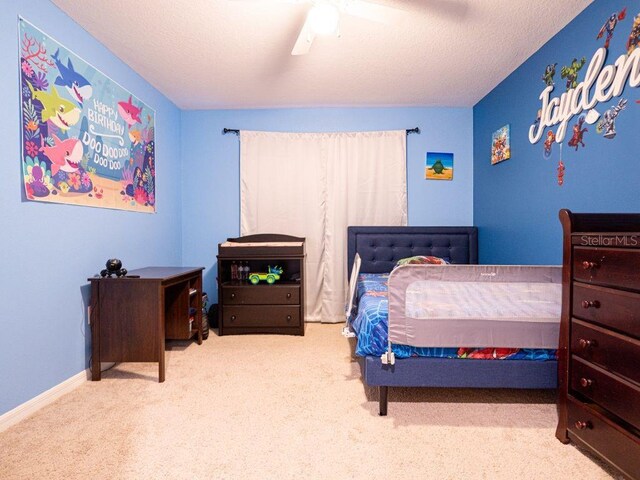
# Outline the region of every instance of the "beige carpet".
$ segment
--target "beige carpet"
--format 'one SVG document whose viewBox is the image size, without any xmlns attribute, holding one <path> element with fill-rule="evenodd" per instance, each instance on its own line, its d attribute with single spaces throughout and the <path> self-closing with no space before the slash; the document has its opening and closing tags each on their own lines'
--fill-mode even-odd
<svg viewBox="0 0 640 480">
<path fill-rule="evenodd" d="M 612 479 L 605 468 L 572 446 L 564 446 L 554 438 L 556 416 L 553 393 L 541 391 L 390 389 L 389 416 L 378 417 L 377 391 L 364 388 L 357 363 L 352 360 L 350 342 L 340 336 L 340 325 L 310 324 L 304 337 L 272 336 L 211 336 L 203 345 L 178 343 L 167 352 L 166 383 L 157 383 L 157 364 L 120 364 L 104 374 L 102 382 L 89 382 L 17 425 L 0 434 L 0 479 L 419 479 Z"/>
</svg>

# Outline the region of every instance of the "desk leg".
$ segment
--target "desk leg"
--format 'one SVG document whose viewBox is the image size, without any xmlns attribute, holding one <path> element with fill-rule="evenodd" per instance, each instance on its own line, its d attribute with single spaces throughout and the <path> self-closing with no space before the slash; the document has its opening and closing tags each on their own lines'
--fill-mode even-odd
<svg viewBox="0 0 640 480">
<path fill-rule="evenodd" d="M 159 364 L 159 383 L 161 383 L 165 381 L 165 357 L 164 350 L 161 354 Z"/>
<path fill-rule="evenodd" d="M 165 337 L 165 332 L 164 328 L 161 328 L 161 334 L 159 340 L 159 383 L 165 382 L 165 340 L 164 335 Z M 162 322 L 164 322 L 163 314 L 161 317 Z"/>
<path fill-rule="evenodd" d="M 157 306 L 158 310 L 158 326 L 157 324 L 159 350 L 158 354 L 159 362 L 159 383 L 163 383 L 165 380 L 165 359 L 166 327 L 165 320 L 166 322 L 165 301 L 165 288 L 161 286 L 158 293 L 159 303 Z"/>
<path fill-rule="evenodd" d="M 159 339 L 160 348 L 159 355 L 159 383 L 165 382 L 165 348 L 164 327 L 161 330 L 161 335 Z M 164 319 L 161 320 L 164 321 Z"/>
<path fill-rule="evenodd" d="M 99 356 L 99 354 L 93 353 L 91 363 L 92 381 L 100 381 L 101 379 L 101 364 Z"/>
</svg>

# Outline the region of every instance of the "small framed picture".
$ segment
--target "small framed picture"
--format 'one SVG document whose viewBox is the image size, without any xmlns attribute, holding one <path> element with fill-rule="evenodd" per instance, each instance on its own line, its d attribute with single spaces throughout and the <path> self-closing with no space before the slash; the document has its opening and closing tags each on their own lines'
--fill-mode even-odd
<svg viewBox="0 0 640 480">
<path fill-rule="evenodd" d="M 425 179 L 438 180 L 452 180 L 453 176 L 453 165 L 454 157 L 453 153 L 440 153 L 428 152 L 426 155 Z"/>
<path fill-rule="evenodd" d="M 492 136 L 491 155 L 491 164 L 493 165 L 508 159 L 510 158 L 510 126 L 508 124 L 495 131 Z"/>
</svg>

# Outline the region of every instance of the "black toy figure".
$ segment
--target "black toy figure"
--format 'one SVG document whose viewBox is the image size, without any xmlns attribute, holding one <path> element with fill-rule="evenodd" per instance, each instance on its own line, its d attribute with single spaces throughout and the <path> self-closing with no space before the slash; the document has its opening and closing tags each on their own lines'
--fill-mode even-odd
<svg viewBox="0 0 640 480">
<path fill-rule="evenodd" d="M 118 259 L 113 258 L 106 261 L 106 267 L 108 267 L 100 272 L 101 277 L 107 277 L 111 278 L 112 275 L 116 275 L 116 277 L 126 276 L 127 270 L 122 267 L 122 262 Z"/>
</svg>

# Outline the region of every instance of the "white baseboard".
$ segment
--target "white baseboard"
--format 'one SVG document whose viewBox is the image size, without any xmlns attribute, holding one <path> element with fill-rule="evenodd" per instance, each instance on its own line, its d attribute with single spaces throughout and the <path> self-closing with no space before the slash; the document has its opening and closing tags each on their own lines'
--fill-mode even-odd
<svg viewBox="0 0 640 480">
<path fill-rule="evenodd" d="M 46 406 L 59 398 L 63 395 L 72 391 L 90 378 L 90 369 L 82 371 L 39 395 L 0 416 L 0 432 L 2 432 Z"/>
</svg>

